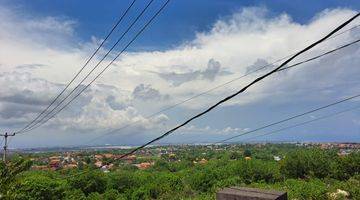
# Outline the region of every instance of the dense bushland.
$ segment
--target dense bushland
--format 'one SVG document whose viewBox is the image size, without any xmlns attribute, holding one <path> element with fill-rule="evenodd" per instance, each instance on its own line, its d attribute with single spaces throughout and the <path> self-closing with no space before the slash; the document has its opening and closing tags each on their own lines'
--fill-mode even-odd
<svg viewBox="0 0 360 200">
<path fill-rule="evenodd" d="M 109 173 L 104 173 L 97 169 L 85 166 L 80 170 L 44 171 L 29 171 L 31 164 L 26 158 L 14 157 L 6 169 L 3 163 L 0 165 L 1 179 L 0 185 L 1 199 L 68 199 L 85 200 L 106 199 L 110 200 L 131 199 L 214 199 L 216 191 L 223 187 L 234 186 L 243 186 L 273 189 L 288 191 L 289 199 L 346 199 L 346 197 L 330 195 L 338 189 L 344 190 L 349 193 L 348 199 L 360 199 L 360 153 L 355 153 L 342 157 L 338 156 L 335 151 L 329 150 L 295 148 L 286 150 L 280 149 L 256 149 L 246 150 L 247 155 L 251 151 L 251 160 L 244 160 L 244 151 L 238 150 L 214 152 L 209 150 L 205 154 L 193 149 L 192 153 L 181 152 L 176 155 L 180 158 L 175 161 L 169 161 L 167 157 L 156 158 L 156 164 L 147 170 L 138 170 L 128 165 L 123 164 Z M 202 156 L 208 160 L 206 164 L 193 163 L 193 160 Z M 278 162 L 273 160 L 272 155 L 282 155 L 283 159 Z"/>
</svg>

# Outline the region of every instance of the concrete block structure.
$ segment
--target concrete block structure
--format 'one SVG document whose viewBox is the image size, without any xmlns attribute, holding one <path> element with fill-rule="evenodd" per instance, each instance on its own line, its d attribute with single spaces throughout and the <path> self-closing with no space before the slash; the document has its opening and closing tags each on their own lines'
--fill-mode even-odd
<svg viewBox="0 0 360 200">
<path fill-rule="evenodd" d="M 258 189 L 254 188 L 236 187 L 232 187 L 230 188 L 225 188 L 218 192 L 217 191 L 216 198 L 218 200 L 287 200 L 287 193 L 285 192 L 269 190 Z"/>
</svg>

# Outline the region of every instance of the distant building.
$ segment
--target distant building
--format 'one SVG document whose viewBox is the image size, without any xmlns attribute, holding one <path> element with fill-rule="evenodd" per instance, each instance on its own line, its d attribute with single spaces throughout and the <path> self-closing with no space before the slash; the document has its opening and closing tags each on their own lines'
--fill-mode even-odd
<svg viewBox="0 0 360 200">
<path fill-rule="evenodd" d="M 115 157 L 114 154 L 108 153 L 102 155 L 106 158 L 114 158 Z"/>
<path fill-rule="evenodd" d="M 49 164 L 50 168 L 54 169 L 55 170 L 60 168 L 61 164 L 61 163 L 60 159 L 54 159 L 50 160 Z"/>
<path fill-rule="evenodd" d="M 128 163 L 130 164 L 134 162 L 132 161 L 135 161 L 137 157 L 135 155 L 132 155 L 128 156 L 121 159 L 124 160 Z M 120 154 L 119 157 L 121 156 Z"/>
<path fill-rule="evenodd" d="M 95 166 L 99 168 L 102 167 L 102 162 L 100 161 L 98 161 L 94 163 Z"/>
<path fill-rule="evenodd" d="M 106 173 L 110 172 L 107 166 L 105 165 L 100 168 L 102 172 L 103 171 L 105 173 Z"/>
<path fill-rule="evenodd" d="M 146 162 L 142 162 L 144 163 L 136 164 L 135 165 L 137 168 L 142 170 L 147 169 L 153 165 L 155 163 Z"/>
<path fill-rule="evenodd" d="M 280 161 L 281 159 L 281 157 L 279 156 L 273 156 L 274 160 L 276 161 Z"/>
<path fill-rule="evenodd" d="M 342 157 L 346 156 L 350 154 L 350 152 L 345 150 L 339 150 L 341 151 L 337 154 L 341 157 Z"/>
<path fill-rule="evenodd" d="M 48 160 L 54 160 L 61 159 L 61 157 L 59 156 L 53 156 L 48 158 L 50 159 Z"/>
</svg>

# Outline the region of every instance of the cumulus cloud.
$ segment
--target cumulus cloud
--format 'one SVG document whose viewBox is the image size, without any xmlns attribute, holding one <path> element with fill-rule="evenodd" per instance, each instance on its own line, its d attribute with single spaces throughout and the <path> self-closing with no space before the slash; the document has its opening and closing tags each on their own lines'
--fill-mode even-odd
<svg viewBox="0 0 360 200">
<path fill-rule="evenodd" d="M 207 64 L 207 67 L 204 71 L 200 70 L 192 71 L 184 73 L 178 73 L 174 72 L 168 73 L 155 73 L 159 75 L 159 76 L 167 81 L 169 81 L 172 85 L 176 86 L 180 86 L 181 84 L 199 79 L 200 80 L 205 80 L 214 81 L 214 80 L 217 76 L 221 76 L 231 74 L 230 72 L 225 71 L 221 71 L 221 63 L 213 59 L 210 59 Z"/>
<path fill-rule="evenodd" d="M 0 5 L 0 18 L 2 19 L 0 23 L 0 27 L 3 27 L 0 31 L 1 39 L 2 42 L 10 42 L 12 39 L 14 44 L 20 45 L 23 44 L 34 43 L 35 47 L 44 47 L 52 45 L 59 47 L 64 47 L 63 44 L 69 44 L 69 40 L 71 40 L 74 34 L 74 28 L 76 24 L 76 21 L 70 19 L 53 17 L 54 16 L 43 17 L 41 18 L 30 16 L 20 10 L 15 8 L 11 9 Z"/>
<path fill-rule="evenodd" d="M 12 72 L 0 73 L 0 85 L 3 85 L 0 89 L 0 116 L 6 119 L 14 118 L 21 119 L 25 120 L 25 118 L 32 114 L 40 111 L 43 107 L 49 103 L 49 96 L 55 93 L 59 88 L 59 84 L 52 83 L 44 79 L 36 78 L 32 77 L 30 73 L 25 72 L 23 73 L 14 71 L 16 72 Z"/>
<path fill-rule="evenodd" d="M 139 84 L 139 85 L 135 87 L 132 93 L 133 97 L 136 99 L 148 101 L 146 100 L 160 100 L 164 98 L 166 99 L 169 98 L 168 95 L 162 96 L 159 91 L 151 87 L 151 85 Z"/>
<path fill-rule="evenodd" d="M 186 132 L 193 133 L 204 134 L 211 135 L 209 134 L 218 135 L 225 135 L 236 134 L 240 134 L 250 130 L 249 128 L 243 128 L 227 126 L 227 127 L 221 129 L 208 126 L 202 127 L 201 127 L 194 125 L 187 125 L 189 126 L 182 127 L 182 130 Z"/>
<path fill-rule="evenodd" d="M 254 72 L 265 71 L 267 69 L 271 69 L 275 66 L 271 64 L 264 59 L 257 59 L 253 64 L 247 67 L 246 68 L 246 73 L 245 71 L 246 75 L 248 73 Z"/>
<path fill-rule="evenodd" d="M 229 126 L 219 131 L 219 133 L 226 134 L 238 134 L 243 133 L 250 130 L 249 128 L 242 128 L 234 127 L 236 128 L 232 127 Z"/>
<path fill-rule="evenodd" d="M 117 62 L 117 66 L 129 66 L 117 72 L 133 82 L 140 81 L 146 77 L 149 84 L 165 93 L 175 97 L 170 103 L 174 103 L 177 97 L 181 99 L 188 98 L 227 81 L 238 78 L 251 70 L 255 70 L 297 51 L 326 34 L 338 25 L 354 15 L 355 11 L 343 9 L 326 10 L 317 15 L 307 23 L 301 24 L 293 21 L 289 15 L 270 16 L 265 8 L 244 8 L 231 16 L 215 22 L 211 31 L 197 34 L 196 39 L 176 48 L 165 51 L 139 52 L 125 55 Z M 261 83 L 249 89 L 247 93 L 227 104 L 247 104 L 265 100 L 271 96 L 272 102 L 281 102 L 299 100 L 299 96 L 303 96 L 307 99 L 318 99 L 332 97 L 328 95 L 326 96 L 310 95 L 303 92 L 298 92 L 301 87 L 311 83 L 312 87 L 320 90 L 324 83 L 341 84 L 349 78 L 353 81 L 356 77 L 348 71 L 346 67 L 349 63 L 354 66 L 358 65 L 358 48 L 356 44 L 351 50 L 342 50 L 337 53 L 281 73 L 271 76 Z M 311 51 L 296 59 L 293 63 L 321 53 L 356 39 L 354 33 L 355 29 L 316 47 Z M 255 78 L 254 74 L 212 91 L 211 95 L 219 97 L 237 89 Z M 189 108 L 200 108 L 211 103 L 216 99 L 205 96 L 182 106 Z M 219 64 L 226 67 L 226 71 L 231 72 L 223 76 L 219 75 Z M 145 66 L 146 70 L 158 74 L 160 79 L 149 74 L 141 73 Z M 271 65 L 259 73 L 263 73 L 275 66 Z M 356 75 L 360 72 L 357 68 L 351 68 Z M 352 90 L 348 88 L 341 93 L 348 93 Z M 109 77 L 108 81 L 115 80 L 115 76 Z M 345 28 L 353 26 L 355 22 Z M 205 70 L 203 66 L 208 66 Z M 134 83 L 126 82 L 130 85 Z M 175 90 L 173 86 L 177 86 Z"/>
<path fill-rule="evenodd" d="M 120 90 L 115 87 L 102 84 L 95 84 L 77 99 L 69 108 L 64 110 L 58 117 L 48 123 L 52 127 L 58 127 L 65 130 L 71 129 L 73 130 L 86 131 L 90 130 L 94 131 L 105 128 L 117 128 L 132 123 L 136 124 L 136 129 L 146 130 L 154 128 L 168 120 L 167 115 L 158 115 L 151 119 L 144 118 L 132 105 L 131 93 Z M 0 74 L 0 84 L 4 86 L 7 82 L 16 80 L 16 84 L 12 84 L 7 87 L 1 87 L 0 106 L 0 126 L 18 126 L 23 125 L 32 119 L 47 106 L 64 85 L 58 84 L 39 78 L 31 78 L 30 74 L 26 72 L 15 72 L 13 73 L 4 73 Z"/>
<path fill-rule="evenodd" d="M 139 133 L 151 129 L 156 129 L 163 126 L 163 123 L 167 121 L 168 119 L 166 115 L 162 114 L 157 115 L 152 118 L 145 118 L 137 109 L 133 104 L 133 99 L 130 92 L 120 90 L 115 87 L 102 84 L 94 84 L 86 93 L 80 96 L 89 100 L 85 101 L 82 99 L 77 100 L 76 104 L 71 106 L 64 114 L 63 116 L 53 120 L 53 124 L 64 129 L 71 129 L 87 131 L 91 130 L 91 131 L 103 129 L 114 129 L 125 126 L 130 125 L 126 131 L 134 132 L 138 131 Z"/>
<path fill-rule="evenodd" d="M 244 8 L 227 17 L 220 19 L 213 24 L 209 32 L 196 33 L 195 39 L 172 49 L 161 51 L 145 51 L 129 52 L 121 56 L 111 68 L 91 87 L 57 118 L 51 121 L 50 126 L 71 130 L 94 130 L 106 128 L 117 128 L 130 123 L 135 123 L 133 127 L 135 132 L 158 128 L 171 119 L 178 120 L 177 116 L 160 115 L 146 120 L 145 115 L 194 96 L 218 85 L 241 76 L 248 72 L 259 68 L 296 51 L 323 36 L 339 24 L 355 14 L 354 10 L 344 9 L 324 10 L 307 23 L 301 24 L 293 21 L 290 15 L 284 14 L 277 16 L 270 15 L 266 8 Z M 44 108 L 72 77 L 101 40 L 93 37 L 87 42 L 80 42 L 76 35 L 77 20 L 51 16 L 42 18 L 24 15 L 20 11 L 9 9 L 0 5 L 0 85 L 0 122 L 2 126 L 18 126 L 35 116 L 38 111 Z M 354 46 L 335 54 L 270 77 L 251 88 L 244 94 L 225 105 L 246 106 L 263 100 L 266 104 L 305 101 L 316 101 L 331 97 L 346 96 L 360 90 L 356 84 L 345 85 L 349 81 L 355 83 L 360 75 L 360 68 L 354 66 L 360 65 L 359 46 Z M 181 105 L 184 112 L 204 108 L 253 80 L 256 76 L 249 76 L 216 89 L 207 94 Z M 295 61 L 301 60 L 336 47 L 357 38 L 356 29 L 333 39 L 329 40 Z M 301 87 L 310 85 L 308 88 L 314 91 L 330 86 L 343 84 L 343 87 L 320 92 L 310 92 Z M 230 127 L 225 129 L 215 128 L 219 133 L 232 133 L 244 131 L 244 129 Z M 86 67 L 84 74 L 91 69 Z M 97 57 L 90 65 L 96 62 Z M 205 126 L 204 131 L 209 131 Z M 110 62 L 106 58 L 105 63 Z"/>
<path fill-rule="evenodd" d="M 197 133 L 202 132 L 209 133 L 213 131 L 210 126 L 200 127 L 195 126 L 197 125 L 187 125 L 189 126 L 185 126 L 181 128 L 185 131 L 195 132 Z"/>
</svg>

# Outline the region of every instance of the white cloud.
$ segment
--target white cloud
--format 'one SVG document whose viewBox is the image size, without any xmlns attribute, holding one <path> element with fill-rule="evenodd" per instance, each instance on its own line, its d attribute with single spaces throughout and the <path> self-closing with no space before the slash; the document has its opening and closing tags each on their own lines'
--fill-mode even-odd
<svg viewBox="0 0 360 200">
<path fill-rule="evenodd" d="M 240 134 L 250 130 L 249 128 L 243 128 L 227 126 L 227 127 L 221 129 L 213 128 L 209 126 L 201 127 L 199 127 L 195 125 L 187 125 L 189 126 L 182 127 L 181 133 L 182 132 L 184 132 L 194 134 L 205 134 L 209 136 L 210 135 L 223 135 Z"/>
<path fill-rule="evenodd" d="M 207 132 L 214 131 L 209 127 L 211 126 L 199 127 L 198 127 L 194 125 L 190 125 L 188 126 L 184 126 L 182 129 L 186 131 L 194 132 L 198 133 L 200 132 L 204 132 L 209 133 Z"/>
<path fill-rule="evenodd" d="M 195 40 L 172 50 L 134 53 L 130 53 L 123 57 L 116 65 L 124 67 L 118 69 L 118 73 L 123 77 L 121 84 L 131 87 L 133 83 L 144 80 L 155 88 L 174 97 L 171 101 L 176 101 L 177 97 L 183 99 L 202 92 L 207 89 L 242 75 L 248 70 L 248 66 L 256 65 L 259 60 L 271 62 L 303 48 L 308 44 L 318 39 L 355 14 L 355 11 L 344 9 L 327 10 L 319 14 L 307 24 L 300 24 L 292 21 L 290 16 L 285 14 L 272 18 L 267 16 L 267 10 L 263 8 L 246 8 L 236 13 L 227 20 L 218 20 L 209 33 L 198 33 Z M 343 84 L 348 77 L 355 79 L 354 75 L 360 72 L 357 68 L 352 67 L 351 71 L 355 74 L 348 73 L 350 69 L 346 66 L 356 66 L 359 62 L 358 48 L 352 48 L 352 51 L 345 50 L 324 58 L 268 78 L 264 82 L 253 87 L 245 94 L 232 103 L 244 104 L 251 103 L 279 94 L 279 101 L 285 101 L 285 95 L 288 101 L 292 101 L 292 97 L 305 94 L 305 92 L 294 94 L 302 86 L 311 84 L 315 88 L 320 88 L 327 84 Z M 216 77 L 212 83 L 207 80 L 193 79 L 174 88 L 173 80 L 161 80 L 151 74 L 142 73 L 146 70 L 162 74 L 185 74 L 192 71 L 205 71 L 208 60 L 213 58 L 228 70 L 233 73 L 226 76 Z M 354 30 L 328 41 L 293 62 L 313 56 L 355 39 Z M 255 78 L 250 76 L 213 92 L 217 96 L 229 94 L 229 90 L 234 91 Z M 187 104 L 183 106 L 193 108 L 198 108 L 215 101 L 207 96 Z M 118 75 L 108 76 L 108 81 L 114 84 L 119 84 Z M 317 96 L 309 95 L 309 100 Z M 345 90 L 350 91 L 351 87 Z M 357 21 L 350 25 L 355 25 Z M 291 95 L 287 95 L 289 91 Z"/>
<path fill-rule="evenodd" d="M 162 51 L 130 52 L 124 55 L 87 91 L 68 109 L 58 118 L 52 121 L 51 125 L 76 130 L 89 130 L 107 128 L 117 128 L 123 125 L 136 122 L 134 128 L 147 129 L 160 128 L 169 117 L 161 114 L 153 119 L 145 119 L 145 115 L 200 93 L 207 89 L 242 75 L 248 70 L 260 63 L 267 63 L 296 51 L 316 40 L 353 15 L 355 11 L 344 9 L 327 10 L 317 15 L 308 23 L 302 24 L 292 21 L 291 16 L 284 14 L 274 17 L 269 17 L 266 8 L 245 8 L 226 18 L 220 19 L 214 23 L 211 31 L 204 33 L 197 33 L 195 40 L 187 42 L 173 49 Z M 88 42 L 79 43 L 76 34 L 76 20 L 51 17 L 40 18 L 25 16 L 0 5 L 0 84 L 0 107 L 7 126 L 13 122 L 17 125 L 30 119 L 58 93 L 77 71 L 101 40 L 94 37 Z M 347 81 L 356 81 L 360 74 L 360 68 L 354 66 L 360 65 L 359 48 L 348 49 L 334 55 L 271 77 L 265 81 L 249 89 L 249 91 L 227 104 L 239 104 L 243 106 L 260 101 L 283 103 L 302 100 L 317 100 L 332 95 L 337 96 L 349 94 L 360 89 L 352 84 L 339 92 L 335 89 L 322 95 L 318 92 L 312 93 L 300 88 L 311 84 L 310 89 L 316 90 L 325 86 L 343 84 Z M 212 92 L 183 105 L 183 109 L 196 109 L 203 108 L 254 79 L 252 75 Z M 301 58 L 307 58 L 318 53 L 331 49 L 356 38 L 353 30 L 320 46 Z M 190 81 L 184 81 L 177 85 L 171 80 L 164 79 L 151 72 L 159 74 L 186 74 L 190 72 L 197 72 L 198 76 Z M 145 101 L 137 99 L 131 92 L 139 90 L 141 95 L 153 94 L 154 98 Z M 244 129 L 227 127 L 223 130 L 216 130 L 220 133 L 232 133 L 245 131 Z M 211 131 L 205 128 L 195 130 Z M 83 72 L 89 72 L 88 68 Z"/>
</svg>

